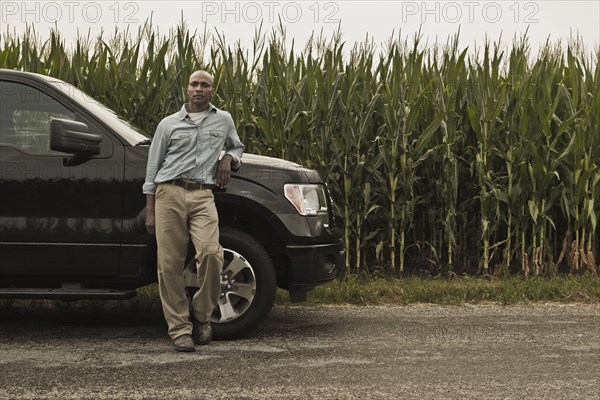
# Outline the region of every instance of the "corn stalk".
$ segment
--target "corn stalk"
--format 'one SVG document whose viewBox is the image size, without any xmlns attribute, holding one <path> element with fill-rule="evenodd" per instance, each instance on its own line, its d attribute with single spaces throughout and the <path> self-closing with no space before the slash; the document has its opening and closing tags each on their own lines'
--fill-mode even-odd
<svg viewBox="0 0 600 400">
<path fill-rule="evenodd" d="M 148 21 L 136 31 L 115 31 L 112 36 L 80 37 L 68 44 L 57 30 L 44 39 L 31 28 L 18 37 L 7 32 L 0 37 L 0 66 L 52 75 L 75 85 L 151 135 L 160 119 L 182 107 L 188 75 L 196 69 L 208 69 L 215 77 L 215 103 L 231 112 L 249 152 L 282 157 L 318 170 L 328 184 L 346 248 L 346 264 L 350 273 L 366 273 L 383 267 L 396 274 L 427 267 L 430 272 L 506 273 L 519 272 L 525 275 L 598 272 L 600 193 L 600 52 L 596 50 L 591 59 L 576 43 L 567 49 L 549 44 L 532 60 L 525 38 L 506 53 L 486 43 L 482 54 L 459 48 L 456 40 L 443 49 L 422 46 L 417 36 L 412 45 L 399 37 L 391 39 L 385 51 L 377 53 L 372 41 L 354 45 L 347 57 L 340 31 L 329 38 L 313 36 L 302 51 L 287 47 L 283 26 L 267 34 L 257 29 L 252 50 L 229 44 L 223 35 L 191 32 L 185 22 L 161 36 Z"/>
</svg>

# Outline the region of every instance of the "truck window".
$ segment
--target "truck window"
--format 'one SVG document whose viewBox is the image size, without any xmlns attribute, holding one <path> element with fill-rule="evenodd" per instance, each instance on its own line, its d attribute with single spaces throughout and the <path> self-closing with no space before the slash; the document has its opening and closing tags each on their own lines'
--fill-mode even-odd
<svg viewBox="0 0 600 400">
<path fill-rule="evenodd" d="M 0 82 L 0 145 L 14 147 L 25 153 L 32 154 L 62 154 L 50 149 L 50 121 L 54 118 L 75 120 L 75 113 L 67 108 L 45 93 L 31 86 L 13 82 Z"/>
</svg>

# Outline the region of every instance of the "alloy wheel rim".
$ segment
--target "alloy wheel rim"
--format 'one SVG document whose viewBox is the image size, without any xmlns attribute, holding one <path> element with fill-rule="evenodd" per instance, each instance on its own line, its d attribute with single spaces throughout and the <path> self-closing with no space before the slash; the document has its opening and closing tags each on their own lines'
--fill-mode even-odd
<svg viewBox="0 0 600 400">
<path fill-rule="evenodd" d="M 239 253 L 230 249 L 224 248 L 224 262 L 223 271 L 221 275 L 221 291 L 217 307 L 213 313 L 211 321 L 217 323 L 229 322 L 239 318 L 247 311 L 253 302 L 256 294 L 256 277 L 253 269 L 250 263 Z"/>
</svg>

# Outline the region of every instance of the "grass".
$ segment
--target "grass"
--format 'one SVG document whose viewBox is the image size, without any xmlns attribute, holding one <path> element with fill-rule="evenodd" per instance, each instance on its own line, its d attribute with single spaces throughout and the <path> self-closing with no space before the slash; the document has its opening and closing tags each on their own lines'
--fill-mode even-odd
<svg viewBox="0 0 600 400">
<path fill-rule="evenodd" d="M 307 302 L 298 304 L 307 306 L 324 305 L 343 305 L 347 304 L 363 306 L 378 305 L 393 305 L 424 304 L 455 305 L 491 303 L 507 305 L 541 303 L 577 303 L 600 304 L 600 277 L 591 275 L 551 278 L 527 278 L 517 277 L 506 279 L 475 277 L 429 278 L 412 277 L 400 279 L 383 278 L 360 280 L 352 276 L 342 281 L 338 280 L 319 287 L 309 293 Z M 131 300 L 121 301 L 116 300 L 108 301 L 85 300 L 73 302 L 66 302 L 50 300 L 0 300 L 0 313 L 21 309 L 35 310 L 44 309 L 97 309 L 101 310 L 120 309 L 134 311 L 161 311 L 157 285 L 153 284 L 138 290 L 138 295 Z M 290 305 L 287 292 L 280 289 L 277 293 L 276 305 Z"/>
<path fill-rule="evenodd" d="M 579 277 L 570 276 L 562 278 L 527 278 L 517 277 L 508 279 L 461 277 L 437 279 L 415 277 L 402 279 L 377 279 L 361 281 L 353 277 L 318 287 L 308 295 L 307 304 L 342 304 L 369 305 L 430 303 L 444 305 L 459 305 L 492 302 L 506 305 L 510 304 L 544 302 L 567 302 L 600 303 L 600 277 L 588 275 Z M 279 291 L 276 304 L 287 304 L 286 293 Z"/>
</svg>

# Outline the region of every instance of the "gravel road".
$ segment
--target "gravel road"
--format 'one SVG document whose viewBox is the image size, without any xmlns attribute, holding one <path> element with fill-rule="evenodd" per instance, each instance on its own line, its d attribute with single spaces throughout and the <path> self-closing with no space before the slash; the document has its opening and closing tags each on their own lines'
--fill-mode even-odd
<svg viewBox="0 0 600 400">
<path fill-rule="evenodd" d="M 267 320 L 246 339 L 214 342 L 191 353 L 178 353 L 172 350 L 160 312 L 68 310 L 32 311 L 20 308 L 0 310 L 0 399 L 374 399 L 600 399 L 600 305 L 569 305 L 500 306 L 492 305 L 445 307 L 428 305 L 364 307 L 344 306 L 324 307 L 276 306 Z"/>
</svg>

